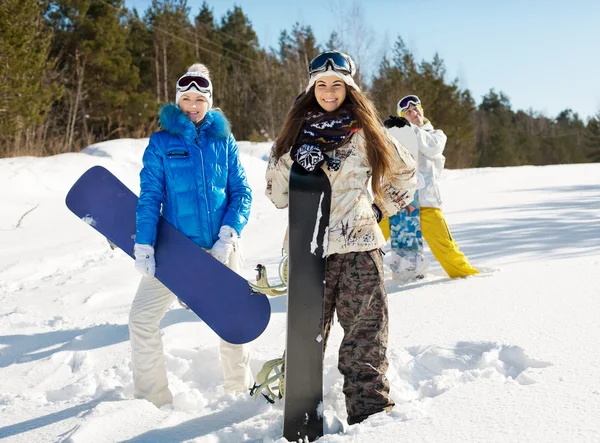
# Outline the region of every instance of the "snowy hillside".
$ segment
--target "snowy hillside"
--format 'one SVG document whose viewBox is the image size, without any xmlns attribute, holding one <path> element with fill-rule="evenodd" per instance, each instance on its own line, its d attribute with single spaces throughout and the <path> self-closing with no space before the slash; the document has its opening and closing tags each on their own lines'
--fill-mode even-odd
<svg viewBox="0 0 600 443">
<path fill-rule="evenodd" d="M 458 442 L 600 442 L 600 320 L 600 164 L 479 169 L 444 172 L 442 187 L 446 217 L 453 235 L 473 264 L 484 271 L 480 276 L 452 281 L 435 265 L 425 280 L 406 285 L 387 279 L 390 312 L 389 377 L 396 406 L 392 414 L 379 414 L 362 423 L 322 437 L 322 443 L 359 442 Z M 98 164 L 109 169 L 137 193 L 141 156 L 147 140 L 122 140 L 95 145 L 81 153 L 42 158 L 21 157 L 0 160 L 0 440 L 8 442 L 229 442 L 281 442 L 283 404 L 223 393 L 217 338 L 199 318 L 175 303 L 162 321 L 167 370 L 175 404 L 158 409 L 146 401 L 133 399 L 127 315 L 140 277 L 124 252 L 111 250 L 103 238 L 66 209 L 63 199 L 71 185 L 88 167 Z M 241 142 L 240 149 L 254 195 L 251 219 L 244 233 L 245 277 L 254 278 L 254 265 L 264 263 L 275 276 L 287 217 L 264 197 L 264 175 L 269 145 Z M 271 299 L 273 315 L 263 335 L 251 344 L 253 369 L 256 374 L 266 360 L 280 356 L 284 350 L 286 299 Z M 341 376 L 336 368 L 341 329 L 336 323 L 326 353 L 324 379 L 326 416 L 346 417 Z"/>
</svg>

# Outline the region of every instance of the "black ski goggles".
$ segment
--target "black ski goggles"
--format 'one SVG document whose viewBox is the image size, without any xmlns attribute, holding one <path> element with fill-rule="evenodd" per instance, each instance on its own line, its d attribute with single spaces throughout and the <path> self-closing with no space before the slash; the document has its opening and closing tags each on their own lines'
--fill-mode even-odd
<svg viewBox="0 0 600 443">
<path fill-rule="evenodd" d="M 397 107 L 398 109 L 398 113 L 404 112 L 408 109 L 411 104 L 416 106 L 421 104 L 420 99 L 415 95 L 410 95 L 403 97 L 398 103 Z"/>
<path fill-rule="evenodd" d="M 198 90 L 199 92 L 207 94 L 211 94 L 212 87 L 209 79 L 204 76 L 197 73 L 187 73 L 179 79 L 176 86 L 177 91 L 182 92 L 187 92 L 194 88 Z"/>
<path fill-rule="evenodd" d="M 323 72 L 330 68 L 335 71 L 347 75 L 353 75 L 353 65 L 351 59 L 347 56 L 338 52 L 333 51 L 331 52 L 324 52 L 315 57 L 309 64 L 309 75 L 312 75 L 316 73 Z"/>
</svg>

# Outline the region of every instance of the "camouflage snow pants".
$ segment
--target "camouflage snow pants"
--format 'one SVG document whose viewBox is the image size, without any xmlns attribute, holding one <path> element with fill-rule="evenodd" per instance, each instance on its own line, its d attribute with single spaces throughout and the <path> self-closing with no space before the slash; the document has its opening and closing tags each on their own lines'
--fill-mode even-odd
<svg viewBox="0 0 600 443">
<path fill-rule="evenodd" d="M 388 337 L 388 317 L 387 296 L 384 285 L 382 252 L 378 249 L 369 251 L 335 254 L 327 257 L 326 286 L 324 297 L 324 347 L 326 345 L 335 312 L 344 331 L 344 335 L 339 351 L 338 369 L 344 377 L 344 391 L 349 424 L 361 422 L 369 416 L 382 411 L 390 411 L 395 404 L 389 396 L 390 385 L 385 375 L 388 368 L 388 361 L 386 356 Z"/>
</svg>

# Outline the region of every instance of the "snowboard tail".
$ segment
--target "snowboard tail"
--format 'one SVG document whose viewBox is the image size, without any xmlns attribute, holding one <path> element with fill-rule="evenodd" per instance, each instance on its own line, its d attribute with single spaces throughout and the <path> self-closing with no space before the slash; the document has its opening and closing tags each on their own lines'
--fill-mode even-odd
<svg viewBox="0 0 600 443">
<path fill-rule="evenodd" d="M 392 250 L 397 252 L 414 253 L 414 254 L 423 253 L 423 239 L 421 230 L 420 215 L 420 209 L 418 199 L 418 192 L 415 192 L 415 198 L 409 205 L 415 209 L 409 214 L 407 208 L 403 208 L 400 212 L 390 217 L 391 244 Z"/>
<path fill-rule="evenodd" d="M 156 272 L 155 276 L 193 311 L 216 333 L 225 341 L 235 344 L 247 343 L 257 337 L 265 330 L 270 318 L 270 304 L 265 295 L 251 292 L 248 281 L 215 259 L 161 216 L 157 228 L 157 239 L 155 247 Z M 96 165 L 82 175 L 67 194 L 66 205 L 75 214 L 133 258 L 133 248 L 135 243 L 137 196 L 105 168 Z"/>
</svg>

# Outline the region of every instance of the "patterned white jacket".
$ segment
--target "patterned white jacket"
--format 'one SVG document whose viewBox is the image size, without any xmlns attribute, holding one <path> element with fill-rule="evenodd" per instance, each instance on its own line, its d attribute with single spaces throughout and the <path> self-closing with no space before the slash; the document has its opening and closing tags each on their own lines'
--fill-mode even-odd
<svg viewBox="0 0 600 443">
<path fill-rule="evenodd" d="M 322 167 L 330 180 L 332 191 L 327 255 L 371 250 L 384 247 L 386 241 L 378 225 L 372 209 L 373 198 L 370 191 L 371 168 L 368 162 L 366 150 L 366 142 L 363 131 L 359 130 L 352 135 L 347 143 L 333 151 L 330 156 L 341 161 L 341 167 L 336 170 L 330 170 L 325 163 Z M 385 217 L 396 213 L 411 201 L 416 187 L 415 163 L 412 157 L 404 147 L 389 137 L 391 143 L 396 144 L 398 155 L 393 178 L 383 186 L 384 200 L 375 202 Z M 292 162 L 289 152 L 276 161 L 272 150 L 266 173 L 267 186 L 265 195 L 279 208 L 286 208 L 288 204 L 288 191 L 289 175 Z"/>
</svg>

